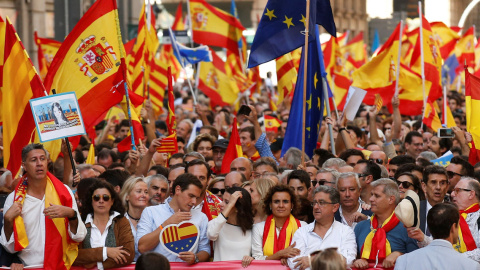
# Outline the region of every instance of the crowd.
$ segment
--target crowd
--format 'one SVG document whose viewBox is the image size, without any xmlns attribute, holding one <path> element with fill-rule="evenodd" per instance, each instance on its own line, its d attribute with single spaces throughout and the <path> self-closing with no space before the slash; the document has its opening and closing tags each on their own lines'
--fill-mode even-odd
<svg viewBox="0 0 480 270">
<path fill-rule="evenodd" d="M 268 98 L 259 95 L 252 102 L 250 115 L 237 115 L 241 146 L 244 156 L 227 162 L 231 172 L 221 174 L 231 133 L 234 111 L 231 107 L 215 107 L 210 110 L 204 97 L 195 107 L 187 91 L 176 89 L 175 111 L 178 153 L 170 155 L 156 151 L 167 132 L 166 113 L 155 116 L 148 100 L 142 113 L 146 138 L 136 149 L 119 153 L 115 145 L 129 134 L 128 120 L 111 118 L 97 125 L 97 138 L 83 137 L 73 153 L 77 174 L 73 175 L 66 145 L 61 146 L 63 155 L 54 160 L 41 144 L 27 144 L 22 151 L 22 174 L 17 177 L 1 166 L 0 187 L 3 198 L 0 263 L 13 269 L 37 265 L 49 269 L 61 269 L 72 265 L 104 269 L 123 266 L 136 262 L 136 269 L 169 268 L 168 262 L 183 262 L 190 264 L 213 261 L 240 261 L 237 266 L 247 268 L 255 260 L 276 260 L 293 269 L 336 269 L 377 267 L 403 269 L 480 269 L 480 164 L 470 164 L 468 158 L 472 137 L 465 128 L 464 97 L 456 91 L 448 95 L 457 126 L 453 128 L 455 138 L 442 138 L 422 123 L 420 117 L 400 116 L 398 99 L 394 97 L 392 114 L 385 107 L 378 111 L 365 105 L 361 106 L 354 121 L 326 117 L 323 122 L 315 152 L 307 153 L 292 147 L 281 156 L 282 144 L 289 117 L 289 98 L 275 110 L 268 108 Z M 164 233 L 170 227 L 184 222 L 194 224 L 199 233 L 193 244 L 187 242 L 175 252 L 168 248 Z M 264 130 L 265 115 L 273 115 L 283 122 L 276 130 Z M 433 164 L 433 160 L 450 153 L 454 156 L 446 167 Z M 95 164 L 85 164 L 91 143 L 95 144 Z M 335 144 L 330 145 L 326 123 L 333 124 Z M 411 210 L 399 209 L 401 200 L 411 201 Z M 412 224 L 405 222 L 405 212 L 415 219 Z"/>
</svg>

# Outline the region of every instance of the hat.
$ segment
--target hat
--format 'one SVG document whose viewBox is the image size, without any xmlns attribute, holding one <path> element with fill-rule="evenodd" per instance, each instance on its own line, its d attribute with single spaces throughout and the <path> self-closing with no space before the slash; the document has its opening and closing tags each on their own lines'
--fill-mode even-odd
<svg viewBox="0 0 480 270">
<path fill-rule="evenodd" d="M 419 228 L 420 218 L 419 219 L 420 213 L 420 202 L 418 194 L 416 192 L 411 190 L 407 190 L 405 194 L 405 198 L 399 203 L 395 209 L 395 213 L 398 219 L 403 223 L 405 227 L 414 227 Z"/>
<path fill-rule="evenodd" d="M 281 150 L 283 145 L 284 138 L 276 138 L 270 145 L 271 151 L 274 152 Z"/>
<path fill-rule="evenodd" d="M 225 139 L 220 139 L 216 141 L 212 148 L 214 148 L 218 147 L 223 149 L 227 149 L 229 142 L 229 140 Z"/>
</svg>

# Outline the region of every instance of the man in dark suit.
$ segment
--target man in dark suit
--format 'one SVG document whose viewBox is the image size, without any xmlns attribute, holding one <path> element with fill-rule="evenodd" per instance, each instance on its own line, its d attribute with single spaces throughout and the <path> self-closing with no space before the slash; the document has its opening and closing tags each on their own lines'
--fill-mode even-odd
<svg viewBox="0 0 480 270">
<path fill-rule="evenodd" d="M 349 226 L 353 229 L 358 222 L 368 219 L 373 213 L 369 210 L 364 210 L 361 205 L 359 199 L 361 192 L 361 185 L 359 180 L 357 174 L 352 172 L 346 173 L 341 173 L 337 181 L 337 188 L 340 194 L 340 206 L 339 210 L 335 214 L 335 220 Z"/>
</svg>

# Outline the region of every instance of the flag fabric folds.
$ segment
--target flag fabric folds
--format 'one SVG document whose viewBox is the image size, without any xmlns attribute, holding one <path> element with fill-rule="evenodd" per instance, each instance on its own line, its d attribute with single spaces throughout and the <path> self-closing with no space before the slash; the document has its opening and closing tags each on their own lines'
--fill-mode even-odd
<svg viewBox="0 0 480 270">
<path fill-rule="evenodd" d="M 88 164 L 94 165 L 95 163 L 95 148 L 93 143 L 91 143 L 89 149 L 88 155 L 86 160 L 85 163 Z"/>
<path fill-rule="evenodd" d="M 269 0 L 266 6 L 257 29 L 251 48 L 248 66 L 250 68 L 269 61 L 281 56 L 304 45 L 305 39 L 304 33 L 306 18 L 306 4 L 302 2 L 287 0 Z M 329 0 L 316 0 L 310 2 L 310 10 L 309 28 L 312 33 L 316 23 L 322 25 L 332 36 L 336 36 L 336 29 Z M 311 41 L 315 38 L 312 34 L 308 36 Z"/>
<path fill-rule="evenodd" d="M 38 48 L 37 54 L 39 67 L 39 73 L 42 79 L 45 78 L 51 63 L 54 57 L 61 45 L 61 42 L 56 41 L 51 39 L 37 37 L 39 36 L 35 30 L 34 35 L 35 42 Z"/>
<path fill-rule="evenodd" d="M 268 132 L 278 132 L 278 127 L 280 127 L 282 122 L 277 118 L 273 116 L 269 115 L 264 115 L 264 119 L 265 131 Z"/>
<path fill-rule="evenodd" d="M 29 144 L 35 129 L 35 125 L 30 105 L 29 100 L 33 98 L 37 98 L 45 95 L 45 88 L 30 59 L 11 22 L 7 19 L 5 27 L 4 50 L 2 53 L 4 55 L 2 95 L 1 101 L 2 101 L 1 107 L 3 124 L 3 145 L 4 167 L 11 171 L 14 177 L 19 173 L 22 161 L 21 155 L 22 149 L 25 145 Z"/>
<path fill-rule="evenodd" d="M 6 24 L 2 17 L 0 15 L 0 125 L 2 125 L 2 109 L 1 111 L 2 100 L 3 72 L 4 59 L 5 41 L 5 32 Z"/>
<path fill-rule="evenodd" d="M 160 146 L 156 148 L 156 151 L 160 153 L 167 153 L 174 154 L 178 152 L 178 146 L 176 134 L 172 134 L 164 138 L 160 141 L 161 145 Z"/>
<path fill-rule="evenodd" d="M 235 117 L 232 124 L 232 129 L 231 134 L 229 139 L 229 143 L 226 150 L 222 163 L 221 172 L 221 174 L 226 174 L 226 173 L 230 172 L 230 165 L 233 160 L 239 157 L 243 157 L 243 153 L 240 140 L 237 124 L 237 120 Z"/>
<path fill-rule="evenodd" d="M 475 149 L 477 154 L 477 159 L 480 158 L 480 114 L 478 110 L 480 107 L 480 78 L 471 74 L 468 70 L 465 70 L 465 97 L 467 130 L 471 133 L 473 140 L 472 147 L 473 145 Z"/>
<path fill-rule="evenodd" d="M 175 116 L 174 97 L 173 93 L 172 80 L 171 67 L 168 67 L 167 72 L 168 89 L 167 87 L 168 95 L 168 115 L 166 123 L 167 123 L 167 127 L 168 133 L 169 135 L 176 134 L 176 120 Z"/>
<path fill-rule="evenodd" d="M 156 114 L 161 114 L 163 111 L 163 102 L 166 88 L 168 83 L 167 72 L 168 67 L 166 63 L 162 61 L 158 58 L 154 58 L 154 60 L 151 67 L 149 84 L 148 85 L 149 96 L 153 106 L 153 108 Z"/>
<path fill-rule="evenodd" d="M 278 95 L 278 99 L 277 104 L 281 104 L 284 98 L 292 94 L 294 90 L 297 77 L 297 72 L 298 66 L 296 66 L 291 53 L 288 53 L 276 59 L 277 83 Z"/>
<path fill-rule="evenodd" d="M 455 46 L 455 54 L 458 59 L 458 62 L 462 64 L 463 65 L 465 64 L 470 67 L 475 67 L 475 53 L 474 51 L 475 47 L 475 43 L 474 45 L 475 38 L 474 34 L 475 28 L 473 25 L 472 27 L 470 27 L 458 41 Z"/>
<path fill-rule="evenodd" d="M 125 56 L 124 48 L 118 24 L 118 16 L 116 0 L 100 0 L 95 2 L 79 21 L 71 32 L 63 42 L 52 63 L 44 82 L 46 89 L 55 89 L 59 93 L 74 91 L 78 99 L 86 129 L 89 130 L 104 113 L 122 100 L 124 93 L 124 65 L 120 59 Z"/>
<path fill-rule="evenodd" d="M 320 56 L 321 52 L 320 44 L 318 38 L 310 43 L 307 57 L 303 51 L 300 66 L 304 67 L 304 62 L 306 57 L 308 58 L 307 73 L 307 82 L 303 80 L 304 69 L 300 67 L 287 126 L 282 149 L 282 157 L 290 147 L 296 147 L 302 150 L 302 110 L 305 110 L 305 154 L 311 157 L 316 146 L 318 136 L 318 132 L 323 114 L 324 99 L 323 94 L 322 79 L 321 60 Z M 303 104 L 303 86 L 305 82 L 307 85 L 306 90 L 306 104 Z"/>
<path fill-rule="evenodd" d="M 144 132 L 143 127 L 139 118 L 131 102 L 129 100 L 130 104 L 130 108 L 131 122 L 133 128 L 135 145 L 138 145 L 140 141 L 144 139 Z M 118 143 L 117 148 L 120 153 L 131 149 L 132 140 L 131 138 L 132 134 L 128 135 L 128 136 Z M 126 103 L 127 102 L 122 102 L 122 105 L 125 115 L 128 115 L 128 107 Z"/>
<path fill-rule="evenodd" d="M 193 41 L 200 44 L 207 45 L 216 46 L 229 49 L 233 52 L 238 53 L 238 42 L 242 36 L 242 33 L 245 28 L 241 24 L 239 20 L 230 14 L 212 6 L 204 0 L 190 0 L 190 10 L 192 35 Z"/>
<path fill-rule="evenodd" d="M 218 105 L 223 106 L 232 104 L 236 101 L 239 91 L 238 86 L 234 78 L 229 77 L 226 72 L 225 63 L 213 50 L 212 53 L 213 62 L 200 62 L 198 66 L 199 70 L 198 75 L 198 87 L 203 93 L 209 97 L 213 106 Z"/>
<path fill-rule="evenodd" d="M 458 32 L 447 26 L 442 22 L 430 22 L 431 29 L 435 36 L 438 44 L 440 53 L 443 59 L 447 59 L 455 47 L 455 45 L 460 38 Z"/>
<path fill-rule="evenodd" d="M 193 65 L 201 61 L 210 62 L 212 61 L 212 57 L 209 48 L 205 45 L 194 48 L 190 48 L 185 46 L 181 44 L 176 41 L 176 37 L 171 28 L 169 28 L 169 32 L 171 41 L 171 45 L 173 48 L 173 52 L 175 56 L 182 66 L 185 67 L 187 63 Z"/>
</svg>

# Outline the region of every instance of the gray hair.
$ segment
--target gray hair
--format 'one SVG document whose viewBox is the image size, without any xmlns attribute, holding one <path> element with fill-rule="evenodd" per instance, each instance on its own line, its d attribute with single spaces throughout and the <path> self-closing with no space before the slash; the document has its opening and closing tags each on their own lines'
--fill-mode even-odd
<svg viewBox="0 0 480 270">
<path fill-rule="evenodd" d="M 33 143 L 25 146 L 22 150 L 21 156 L 22 160 L 22 162 L 25 162 L 27 157 L 28 153 L 33 150 L 43 150 L 48 159 L 48 153 L 42 144 L 37 143 Z"/>
<path fill-rule="evenodd" d="M 424 151 L 419 154 L 419 157 L 421 157 L 429 161 L 433 160 L 438 158 L 436 154 L 434 152 L 428 151 Z"/>
<path fill-rule="evenodd" d="M 388 172 L 389 171 L 385 168 L 386 167 L 380 164 L 376 164 L 380 167 L 381 171 L 381 177 L 383 178 L 387 178 L 389 177 Z"/>
<path fill-rule="evenodd" d="M 165 182 L 169 187 L 169 184 L 167 178 L 165 176 L 158 174 L 154 175 L 152 175 L 144 178 L 144 180 L 147 184 L 149 189 L 151 186 L 151 181 L 154 180 L 159 180 Z"/>
<path fill-rule="evenodd" d="M 338 189 L 338 183 L 340 179 L 347 179 L 345 178 L 353 177 L 355 180 L 357 184 L 359 189 L 361 188 L 361 184 L 359 179 L 357 173 L 351 172 L 346 172 L 344 173 L 340 173 L 338 178 L 336 182 L 336 183 Z"/>
<path fill-rule="evenodd" d="M 287 165 L 292 165 L 292 168 L 295 169 L 301 164 L 301 161 L 303 152 L 299 149 L 295 147 L 290 147 L 286 152 L 284 155 L 284 159 L 285 159 Z"/>
<path fill-rule="evenodd" d="M 183 160 L 187 159 L 186 158 L 191 156 L 201 160 L 204 161 L 205 161 L 205 158 L 198 152 L 193 151 L 191 152 L 190 152 L 184 155 Z"/>
<path fill-rule="evenodd" d="M 322 168 L 328 168 L 334 166 L 339 168 L 344 166 L 348 164 L 343 160 L 339 158 L 330 158 L 323 163 Z"/>
<path fill-rule="evenodd" d="M 335 183 L 337 182 L 340 175 L 340 174 L 337 170 L 329 168 L 322 168 L 317 171 L 317 176 L 320 173 L 330 173 L 332 175 L 333 179 L 333 180 Z"/>
<path fill-rule="evenodd" d="M 468 188 L 474 191 L 477 200 L 480 201 L 480 184 L 478 180 L 474 178 L 466 176 L 463 177 L 462 176 L 460 180 L 467 180 L 468 182 Z"/>
<path fill-rule="evenodd" d="M 395 198 L 395 204 L 397 205 L 400 201 L 400 196 L 398 186 L 394 181 L 388 178 L 380 178 L 380 179 L 373 181 L 370 185 L 374 188 L 378 186 L 383 186 L 383 192 L 388 196 L 394 196 Z"/>
<path fill-rule="evenodd" d="M 339 191 L 335 188 L 328 186 L 322 185 L 324 186 L 320 186 L 315 189 L 314 192 L 313 196 L 314 196 L 318 193 L 322 192 L 328 194 L 330 199 L 332 203 L 336 204 L 340 202 L 340 196 Z"/>
</svg>

